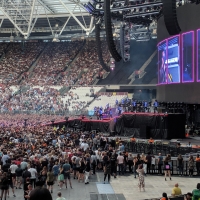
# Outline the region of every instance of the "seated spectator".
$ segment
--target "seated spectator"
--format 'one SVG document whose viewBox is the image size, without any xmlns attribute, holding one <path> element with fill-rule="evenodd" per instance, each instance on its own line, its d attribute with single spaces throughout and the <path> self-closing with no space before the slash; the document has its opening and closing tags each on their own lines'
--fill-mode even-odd
<svg viewBox="0 0 200 200">
<path fill-rule="evenodd" d="M 163 197 L 159 200 L 171 200 L 167 197 L 167 193 L 163 193 L 162 196 Z"/>
<path fill-rule="evenodd" d="M 177 182 L 172 190 L 172 196 L 175 196 L 183 194 L 182 193 L 181 189 L 177 186 L 179 186 Z"/>
<path fill-rule="evenodd" d="M 62 198 L 62 193 L 60 192 L 58 192 L 57 196 L 58 194 L 58 196 L 56 200 L 66 200 L 63 196 Z"/>
<path fill-rule="evenodd" d="M 192 200 L 200 199 L 200 183 L 198 183 L 196 189 L 195 188 L 192 192 Z"/>
<path fill-rule="evenodd" d="M 193 197 L 192 193 L 189 192 L 184 196 L 184 200 L 192 200 L 193 198 L 191 197 Z M 198 199 L 199 199 L 199 198 L 198 197 Z"/>
</svg>

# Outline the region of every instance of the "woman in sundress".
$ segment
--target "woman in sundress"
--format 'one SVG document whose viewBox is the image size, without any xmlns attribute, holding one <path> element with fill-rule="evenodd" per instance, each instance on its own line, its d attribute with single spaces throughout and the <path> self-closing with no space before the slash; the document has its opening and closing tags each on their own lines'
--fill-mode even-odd
<svg viewBox="0 0 200 200">
<path fill-rule="evenodd" d="M 139 176 L 139 177 L 138 181 L 139 179 L 138 186 L 140 193 L 141 191 L 141 187 L 143 190 L 144 191 L 145 191 L 145 187 L 144 176 L 144 171 L 143 166 L 141 163 L 138 167 L 137 172 Z"/>
</svg>

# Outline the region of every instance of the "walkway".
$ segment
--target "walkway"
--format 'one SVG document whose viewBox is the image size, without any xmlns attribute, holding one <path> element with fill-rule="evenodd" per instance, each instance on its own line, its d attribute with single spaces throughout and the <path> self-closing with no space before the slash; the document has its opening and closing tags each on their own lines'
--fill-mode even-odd
<svg viewBox="0 0 200 200">
<path fill-rule="evenodd" d="M 56 183 L 55 186 L 53 195 L 53 200 L 55 200 L 57 196 L 57 191 L 61 191 L 64 197 L 68 200 L 141 200 L 160 197 L 163 192 L 165 192 L 170 196 L 172 189 L 175 183 L 179 183 L 181 189 L 184 194 L 191 191 L 195 188 L 197 183 L 200 182 L 198 178 L 180 177 L 172 177 L 172 181 L 169 180 L 165 181 L 163 176 L 155 176 L 149 175 L 145 178 L 146 190 L 145 192 L 139 192 L 137 186 L 138 180 L 132 175 L 122 176 L 118 176 L 115 180 L 112 176 L 111 184 L 103 184 L 103 174 L 104 173 L 100 172 L 95 175 L 90 175 L 90 182 L 87 186 L 83 183 L 78 183 L 78 181 L 73 179 L 72 180 L 73 189 L 69 188 L 64 188 L 60 190 Z M 23 190 L 15 189 L 16 197 L 14 198 L 11 194 L 9 199 L 12 200 L 17 199 L 15 200 L 23 199 Z M 10 194 L 12 193 L 10 188 Z"/>
</svg>

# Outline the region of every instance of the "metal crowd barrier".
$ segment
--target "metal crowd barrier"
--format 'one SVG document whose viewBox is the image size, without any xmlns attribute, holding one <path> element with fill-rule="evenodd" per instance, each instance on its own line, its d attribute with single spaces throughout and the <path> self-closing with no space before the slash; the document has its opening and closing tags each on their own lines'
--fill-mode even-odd
<svg viewBox="0 0 200 200">
<path fill-rule="evenodd" d="M 181 174 L 185 176 L 189 175 L 188 162 L 190 155 L 193 155 L 195 160 L 196 155 L 200 153 L 200 149 L 196 148 L 186 147 L 182 147 L 178 148 L 175 146 L 167 144 L 150 144 L 143 142 L 124 142 L 126 152 L 131 152 L 136 155 L 136 154 L 140 154 L 143 153 L 147 155 L 150 151 L 151 155 L 154 155 L 156 159 L 155 169 L 151 167 L 150 173 L 153 174 L 158 174 L 158 155 L 160 152 L 164 158 L 167 154 L 171 154 L 172 159 L 171 160 L 171 174 L 174 175 L 179 175 Z M 177 158 L 179 154 L 181 154 L 183 158 L 183 173 L 181 172 L 180 174 L 179 165 Z M 196 164 L 195 162 L 194 165 L 193 175 L 197 175 L 197 171 Z M 164 174 L 164 168 L 163 170 L 164 165 L 162 165 L 162 170 Z"/>
</svg>

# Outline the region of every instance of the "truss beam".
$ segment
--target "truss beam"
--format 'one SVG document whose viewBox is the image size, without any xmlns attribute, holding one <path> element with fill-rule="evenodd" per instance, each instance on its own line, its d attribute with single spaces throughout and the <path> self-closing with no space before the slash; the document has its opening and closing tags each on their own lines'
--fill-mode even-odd
<svg viewBox="0 0 200 200">
<path fill-rule="evenodd" d="M 83 26 L 83 25 L 79 20 L 74 14 L 65 4 L 62 0 L 59 0 L 60 2 L 63 6 L 70 14 L 74 19 L 81 27 L 83 30 L 87 32 L 87 28 Z"/>
</svg>

